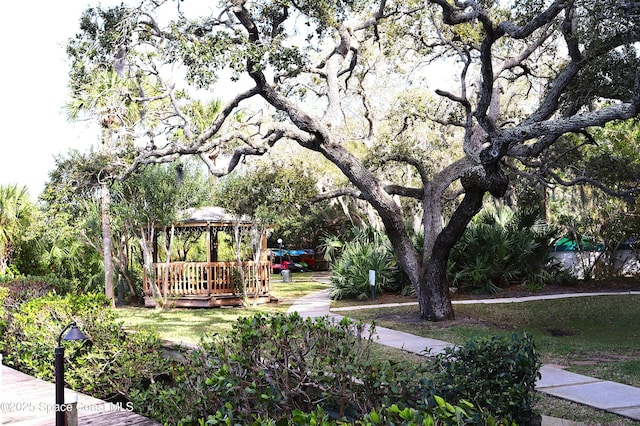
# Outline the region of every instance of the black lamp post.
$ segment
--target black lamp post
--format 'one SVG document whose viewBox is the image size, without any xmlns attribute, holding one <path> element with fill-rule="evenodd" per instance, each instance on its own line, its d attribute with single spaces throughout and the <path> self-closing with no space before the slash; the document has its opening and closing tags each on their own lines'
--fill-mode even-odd
<svg viewBox="0 0 640 426">
<path fill-rule="evenodd" d="M 55 393 L 56 403 L 55 407 L 56 417 L 56 426 L 65 426 L 64 395 L 64 347 L 62 347 L 62 340 L 84 340 L 88 338 L 77 326 L 75 322 L 73 322 L 65 327 L 59 335 L 57 343 L 59 345 L 54 349 L 55 361 L 54 365 L 55 369 Z M 63 338 L 63 335 L 68 329 L 69 331 Z"/>
</svg>

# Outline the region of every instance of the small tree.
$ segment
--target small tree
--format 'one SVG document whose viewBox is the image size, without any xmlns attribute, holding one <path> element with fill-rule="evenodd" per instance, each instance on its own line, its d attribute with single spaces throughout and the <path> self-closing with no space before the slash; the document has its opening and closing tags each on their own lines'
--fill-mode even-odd
<svg viewBox="0 0 640 426">
<path fill-rule="evenodd" d="M 294 217 L 315 194 L 314 181 L 302 171 L 294 167 L 277 170 L 264 163 L 256 165 L 254 169 L 246 173 L 230 175 L 220 180 L 215 188 L 214 199 L 215 203 L 239 219 L 243 217 L 250 218 L 252 223 L 251 236 L 251 242 L 254 264 L 258 265 L 262 255 L 262 241 L 268 229 L 273 228 L 277 229 L 282 217 Z M 235 235 L 236 244 L 239 244 L 239 236 Z M 256 273 L 256 287 L 258 284 L 258 277 Z"/>
<path fill-rule="evenodd" d="M 164 248 L 166 263 L 170 262 L 173 249 L 174 222 L 180 217 L 180 213 L 189 208 L 202 206 L 210 201 L 210 193 L 208 183 L 203 173 L 191 162 L 182 161 L 171 165 L 158 165 L 150 166 L 131 176 L 125 181 L 121 183 L 119 193 L 120 199 L 117 206 L 116 215 L 122 220 L 123 224 L 130 234 L 137 236 L 143 259 L 143 265 L 152 289 L 153 296 L 161 307 L 166 304 L 166 300 L 162 296 L 160 289 L 156 287 L 155 272 L 152 267 L 153 259 L 152 253 L 156 233 L 163 229 L 168 230 Z"/>
</svg>

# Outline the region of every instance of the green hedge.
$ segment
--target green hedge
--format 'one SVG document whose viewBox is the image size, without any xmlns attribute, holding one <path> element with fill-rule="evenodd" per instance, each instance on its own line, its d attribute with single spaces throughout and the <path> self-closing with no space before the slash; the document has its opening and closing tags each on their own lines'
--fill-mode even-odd
<svg viewBox="0 0 640 426">
<path fill-rule="evenodd" d="M 202 344 L 202 349 L 188 353 L 173 384 L 157 383 L 134 396 L 137 401 L 154 401 L 152 416 L 168 423 L 195 425 L 204 419 L 210 424 L 300 425 L 307 424 L 327 425 L 340 424 L 368 425 L 469 424 L 479 425 L 520 423 L 535 417 L 532 409 L 533 387 L 539 366 L 532 341 L 526 337 L 515 337 L 507 342 L 491 339 L 470 341 L 466 347 L 454 350 L 418 366 L 402 362 L 374 360 L 371 356 L 373 348 L 368 326 L 347 320 L 335 323 L 326 318 L 303 319 L 296 314 L 258 315 L 240 319 L 228 335 L 215 337 Z M 492 414 L 504 419 L 497 423 Z"/>
<path fill-rule="evenodd" d="M 3 304 L 15 307 L 24 302 L 53 293 L 61 295 L 70 294 L 73 290 L 73 284 L 69 281 L 50 276 L 40 276 L 10 277 L 2 276 L 0 279 L 0 288 L 4 288 L 8 289 L 8 293 L 2 299 Z"/>
<path fill-rule="evenodd" d="M 280 412 L 285 419 L 296 409 L 311 413 L 319 404 L 336 418 L 359 418 L 371 410 L 396 401 L 410 401 L 413 406 L 420 406 L 425 382 L 420 369 L 412 368 L 404 363 L 376 361 L 371 358 L 372 340 L 369 327 L 346 319 L 335 324 L 327 318 L 305 319 L 296 314 L 258 314 L 239 319 L 228 335 L 212 337 L 201 344 L 202 349 L 185 354 L 186 359 L 173 384 L 156 383 L 133 397 L 139 401 L 166 401 L 154 407 L 153 416 L 171 424 L 188 412 L 188 419 L 197 419 L 231 411 L 242 425 L 254 417 L 268 418 Z M 171 412 L 174 401 L 183 409 Z"/>
</svg>

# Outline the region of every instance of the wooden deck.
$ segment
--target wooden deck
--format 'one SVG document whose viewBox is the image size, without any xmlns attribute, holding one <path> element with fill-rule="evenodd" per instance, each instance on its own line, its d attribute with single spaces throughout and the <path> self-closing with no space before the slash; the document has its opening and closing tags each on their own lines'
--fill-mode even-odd
<svg viewBox="0 0 640 426">
<path fill-rule="evenodd" d="M 41 425 L 55 425 L 55 388 L 54 384 L 32 377 L 6 366 L 0 365 L 0 425 L 32 426 Z M 116 426 L 125 425 L 142 426 L 159 425 L 159 423 L 128 410 L 126 406 L 115 405 L 83 394 L 78 394 L 78 425 L 103 425 Z M 65 401 L 70 402 L 76 393 L 65 388 Z"/>
</svg>

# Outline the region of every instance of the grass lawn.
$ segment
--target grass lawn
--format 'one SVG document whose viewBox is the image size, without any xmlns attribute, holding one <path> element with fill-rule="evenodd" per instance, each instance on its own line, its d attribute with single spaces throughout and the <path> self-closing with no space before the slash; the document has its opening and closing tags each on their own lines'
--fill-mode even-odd
<svg viewBox="0 0 640 426">
<path fill-rule="evenodd" d="M 138 307 L 130 307 L 116 308 L 119 319 L 123 321 L 125 327 L 137 327 L 153 329 L 157 331 L 161 338 L 179 342 L 198 343 L 203 336 L 229 331 L 237 319 L 242 316 L 249 316 L 256 312 L 286 312 L 295 300 L 309 293 L 327 288 L 327 285 L 311 280 L 311 273 L 293 273 L 291 283 L 282 283 L 280 275 L 273 275 L 271 280 L 272 290 L 271 295 L 278 299 L 277 303 L 259 305 L 255 308 L 225 308 L 197 309 L 179 308 L 166 310 Z"/>
</svg>

